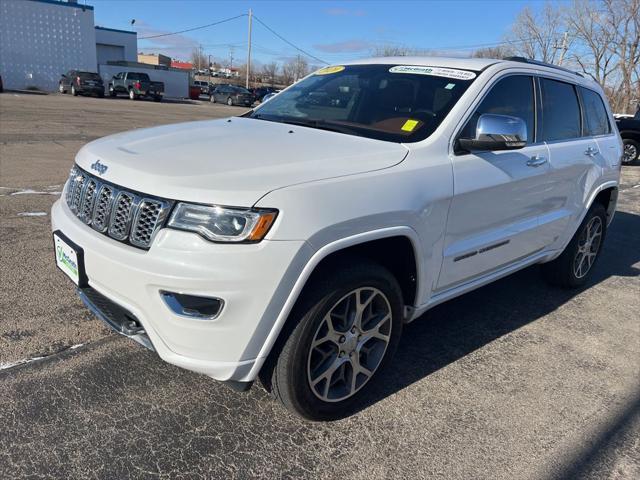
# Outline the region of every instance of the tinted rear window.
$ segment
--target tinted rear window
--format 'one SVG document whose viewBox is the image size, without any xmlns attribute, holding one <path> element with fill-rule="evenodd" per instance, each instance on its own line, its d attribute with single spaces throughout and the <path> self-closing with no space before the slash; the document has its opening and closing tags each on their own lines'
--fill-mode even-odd
<svg viewBox="0 0 640 480">
<path fill-rule="evenodd" d="M 602 100 L 599 94 L 591 90 L 585 88 L 579 87 L 582 97 L 584 109 L 585 130 L 584 134 L 588 136 L 604 135 L 610 133 L 610 127 L 607 113 Z"/>
<path fill-rule="evenodd" d="M 78 72 L 78 75 L 81 79 L 86 80 L 101 80 L 101 78 L 97 73 L 85 72 Z"/>
<path fill-rule="evenodd" d="M 133 80 L 144 80 L 148 81 L 149 79 L 148 75 L 144 73 L 140 73 L 132 72 L 127 74 L 127 78 Z"/>
<path fill-rule="evenodd" d="M 558 81 L 542 78 L 541 80 L 542 94 L 542 141 L 554 141 L 577 138 L 581 136 L 581 128 L 580 109 L 574 86 L 570 84 Z"/>
</svg>

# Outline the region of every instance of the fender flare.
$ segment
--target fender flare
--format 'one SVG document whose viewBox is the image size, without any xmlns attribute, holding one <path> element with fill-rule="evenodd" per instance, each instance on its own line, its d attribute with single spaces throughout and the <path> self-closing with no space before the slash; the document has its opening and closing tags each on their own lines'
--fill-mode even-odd
<svg viewBox="0 0 640 480">
<path fill-rule="evenodd" d="M 416 261 L 416 295 L 420 290 L 421 286 L 420 281 L 422 277 L 423 260 L 421 251 L 418 247 L 420 243 L 418 234 L 414 229 L 408 226 L 396 226 L 360 233 L 334 241 L 323 246 L 314 253 L 303 268 L 269 332 L 251 369 L 242 381 L 251 381 L 255 379 L 276 342 L 295 304 L 312 274 L 321 261 L 331 254 L 349 247 L 375 240 L 392 237 L 403 236 L 409 239 L 413 248 Z"/>
</svg>

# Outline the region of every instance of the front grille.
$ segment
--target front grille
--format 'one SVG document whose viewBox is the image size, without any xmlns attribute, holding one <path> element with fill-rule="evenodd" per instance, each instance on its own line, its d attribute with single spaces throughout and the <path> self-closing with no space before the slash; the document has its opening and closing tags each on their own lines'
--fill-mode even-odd
<svg viewBox="0 0 640 480">
<path fill-rule="evenodd" d="M 71 171 L 66 187 L 66 203 L 74 214 L 82 221 L 97 231 L 117 240 L 128 243 L 139 248 L 148 249 L 156 232 L 162 227 L 172 204 L 169 200 L 147 196 L 138 192 L 131 191 L 103 181 L 96 177 L 74 166 Z"/>
</svg>

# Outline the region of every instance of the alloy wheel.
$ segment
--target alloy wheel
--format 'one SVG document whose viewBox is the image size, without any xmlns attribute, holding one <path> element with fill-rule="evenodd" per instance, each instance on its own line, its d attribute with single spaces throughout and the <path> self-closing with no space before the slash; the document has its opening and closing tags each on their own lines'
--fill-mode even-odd
<svg viewBox="0 0 640 480">
<path fill-rule="evenodd" d="M 573 263 L 574 275 L 578 278 L 583 278 L 590 270 L 594 262 L 599 251 L 602 237 L 603 227 L 602 220 L 598 215 L 591 219 L 582 233 L 578 242 L 578 248 Z"/>
<path fill-rule="evenodd" d="M 632 144 L 626 144 L 624 145 L 623 156 L 623 163 L 626 164 L 633 162 L 637 157 L 638 155 L 638 151 L 636 146 Z"/>
<path fill-rule="evenodd" d="M 371 378 L 381 364 L 389 344 L 393 320 L 390 302 L 380 290 L 372 287 L 364 287 L 353 290 L 339 300 L 328 312 L 322 320 L 313 338 L 308 356 L 307 367 L 307 376 L 310 388 L 317 398 L 327 402 L 337 402 L 349 398 L 362 388 Z"/>
</svg>

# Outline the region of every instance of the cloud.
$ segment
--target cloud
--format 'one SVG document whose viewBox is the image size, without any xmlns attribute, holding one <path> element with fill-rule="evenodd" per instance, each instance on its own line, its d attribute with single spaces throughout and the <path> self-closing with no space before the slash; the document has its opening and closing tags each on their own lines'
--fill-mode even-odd
<svg viewBox="0 0 640 480">
<path fill-rule="evenodd" d="M 328 53 L 347 53 L 360 52 L 371 49 L 373 45 L 369 41 L 356 39 L 355 39 L 325 44 L 321 44 L 313 45 L 314 48 L 320 51 Z"/>
<path fill-rule="evenodd" d="M 146 39 L 140 39 L 143 37 L 167 34 L 169 31 L 155 28 L 143 21 L 137 21 L 135 26 L 138 34 L 138 50 L 147 53 L 161 53 L 171 57 L 185 60 L 189 59 L 194 48 L 197 48 L 198 43 L 195 39 L 179 34 L 155 38 Z"/>
<path fill-rule="evenodd" d="M 361 17 L 367 14 L 365 11 L 361 9 L 353 10 L 345 8 L 339 7 L 335 7 L 333 8 L 329 8 L 324 11 L 327 15 L 334 16 L 354 16 Z"/>
</svg>

